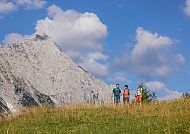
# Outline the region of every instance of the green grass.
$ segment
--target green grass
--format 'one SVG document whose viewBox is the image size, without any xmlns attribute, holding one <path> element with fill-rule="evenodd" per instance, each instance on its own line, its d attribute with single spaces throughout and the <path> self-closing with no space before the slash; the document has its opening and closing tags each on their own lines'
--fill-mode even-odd
<svg viewBox="0 0 190 134">
<path fill-rule="evenodd" d="M 190 134 L 190 99 L 184 99 L 174 102 L 163 102 L 151 104 L 145 104 L 141 107 L 125 106 L 121 105 L 117 107 L 111 106 L 99 106 L 87 105 L 73 106 L 69 106 L 62 108 L 58 108 L 42 109 L 36 108 L 24 111 L 15 117 L 10 119 L 0 119 L 0 134 L 62 134 L 66 133 L 81 134 L 89 133 L 100 134 L 113 134 L 117 133 L 122 134 L 122 133 L 147 134 Z"/>
</svg>

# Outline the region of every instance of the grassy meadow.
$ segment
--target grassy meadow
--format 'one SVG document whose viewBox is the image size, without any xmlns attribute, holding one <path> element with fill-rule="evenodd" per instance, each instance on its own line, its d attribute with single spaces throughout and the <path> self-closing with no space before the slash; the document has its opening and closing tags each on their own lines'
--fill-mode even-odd
<svg viewBox="0 0 190 134">
<path fill-rule="evenodd" d="M 5 119 L 0 119 L 0 134 L 62 134 L 66 133 L 77 134 L 116 134 L 114 133 L 123 134 L 186 134 L 190 134 L 190 99 L 183 99 L 173 102 L 160 102 L 149 104 L 145 104 L 141 107 L 126 106 L 120 105 L 116 107 L 114 106 L 98 106 L 90 105 L 70 106 L 66 106 L 63 108 L 53 108 L 45 109 L 35 108 L 23 111 L 13 118 Z"/>
</svg>

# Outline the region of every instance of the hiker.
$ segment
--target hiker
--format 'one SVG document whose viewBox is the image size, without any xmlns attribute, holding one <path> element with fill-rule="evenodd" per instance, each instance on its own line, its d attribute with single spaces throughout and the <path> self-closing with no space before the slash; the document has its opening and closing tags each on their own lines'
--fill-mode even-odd
<svg viewBox="0 0 190 134">
<path fill-rule="evenodd" d="M 136 106 L 136 103 L 139 102 L 141 107 L 142 105 L 142 88 L 141 84 L 138 84 L 138 87 L 136 93 L 134 102 L 134 106 Z"/>
<path fill-rule="evenodd" d="M 126 103 L 129 104 L 129 100 L 130 92 L 128 88 L 128 85 L 125 85 L 125 88 L 123 92 L 123 103 L 126 104 Z"/>
<path fill-rule="evenodd" d="M 114 88 L 112 94 L 112 98 L 114 95 L 114 102 L 115 104 L 119 104 L 120 102 L 120 97 L 122 93 L 121 92 L 120 87 L 119 89 L 119 84 L 116 84 L 116 88 Z"/>
</svg>

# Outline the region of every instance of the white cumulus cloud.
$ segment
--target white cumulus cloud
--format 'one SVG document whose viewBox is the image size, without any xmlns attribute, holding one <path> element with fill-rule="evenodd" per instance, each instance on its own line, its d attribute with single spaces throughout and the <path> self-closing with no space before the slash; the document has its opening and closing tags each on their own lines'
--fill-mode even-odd
<svg viewBox="0 0 190 134">
<path fill-rule="evenodd" d="M 107 35 L 107 29 L 106 25 L 103 24 L 96 14 L 87 12 L 83 13 L 78 12 L 74 10 L 67 10 L 65 11 L 55 5 L 53 5 L 48 8 L 48 17 L 45 18 L 37 21 L 36 28 L 35 28 L 37 32 L 46 34 L 50 37 L 59 45 L 63 52 L 64 52 L 68 55 L 79 65 L 83 67 L 88 71 L 94 74 L 99 76 L 103 76 L 107 75 L 108 72 L 107 67 L 109 65 L 105 64 L 105 62 L 108 58 L 108 56 L 103 53 L 104 41 Z"/>
<path fill-rule="evenodd" d="M 24 6 L 28 9 L 39 9 L 45 7 L 45 6 L 47 2 L 44 0 L 17 0 L 16 3 L 16 4 L 20 6 Z"/>
<path fill-rule="evenodd" d="M 116 58 L 113 64 L 114 67 L 120 69 L 127 71 L 125 70 L 130 70 L 134 71 L 137 75 L 145 79 L 150 80 L 156 78 L 164 78 L 166 77 L 174 70 L 180 65 L 184 63 L 184 57 L 180 54 L 176 54 L 172 52 L 172 46 L 175 42 L 170 38 L 166 36 L 162 36 L 156 33 L 153 33 L 149 31 L 144 30 L 143 28 L 139 27 L 136 31 L 136 40 L 137 42 L 134 47 L 132 51 L 128 53 L 124 52 L 124 55 L 120 56 Z"/>
<path fill-rule="evenodd" d="M 24 40 L 27 36 L 26 34 L 24 37 L 24 35 L 16 33 L 13 33 L 6 35 L 4 41 L 3 39 L 3 43 L 8 44 L 16 42 L 23 42 Z"/>
<path fill-rule="evenodd" d="M 27 9 L 39 9 L 45 7 L 45 6 L 47 2 L 48 1 L 42 0 L 0 0 L 0 13 L 2 14 L 9 13 L 15 11 L 16 11 L 20 8 L 23 7 Z"/>
<path fill-rule="evenodd" d="M 163 83 L 159 81 L 150 81 L 146 83 L 145 82 L 145 86 L 152 92 L 155 92 L 157 95 L 159 100 L 172 100 L 177 99 L 181 97 L 183 93 L 180 93 L 180 92 L 168 89 L 164 84 L 165 83 Z"/>
<path fill-rule="evenodd" d="M 184 13 L 188 16 L 190 16 L 190 0 L 186 0 L 186 3 L 184 8 L 183 9 Z"/>
<path fill-rule="evenodd" d="M 127 76 L 125 72 L 117 72 L 114 74 L 109 76 L 108 79 L 110 82 L 116 83 L 123 82 L 127 83 L 131 83 L 131 81 L 127 79 Z"/>
<path fill-rule="evenodd" d="M 7 0 L 1 0 L 0 3 L 0 13 L 8 13 L 14 11 L 18 10 L 17 9 L 17 6 L 12 2 L 10 2 Z"/>
</svg>

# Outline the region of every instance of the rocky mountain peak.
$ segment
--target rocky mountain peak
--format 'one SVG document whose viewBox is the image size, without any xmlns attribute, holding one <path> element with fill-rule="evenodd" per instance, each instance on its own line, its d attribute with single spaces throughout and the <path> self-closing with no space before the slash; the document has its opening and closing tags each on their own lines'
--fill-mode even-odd
<svg viewBox="0 0 190 134">
<path fill-rule="evenodd" d="M 14 111 L 17 111 L 25 107 L 40 106 L 40 107 L 51 106 L 62 106 L 68 104 L 87 103 L 106 102 L 110 96 L 111 91 L 108 85 L 103 82 L 87 72 L 83 68 L 78 66 L 67 56 L 62 52 L 60 50 L 57 46 L 46 34 L 42 33 L 35 33 L 32 37 L 27 39 L 23 42 L 19 43 L 13 43 L 8 45 L 4 45 L 0 46 L 0 113 L 4 113 L 8 114 Z"/>
</svg>

